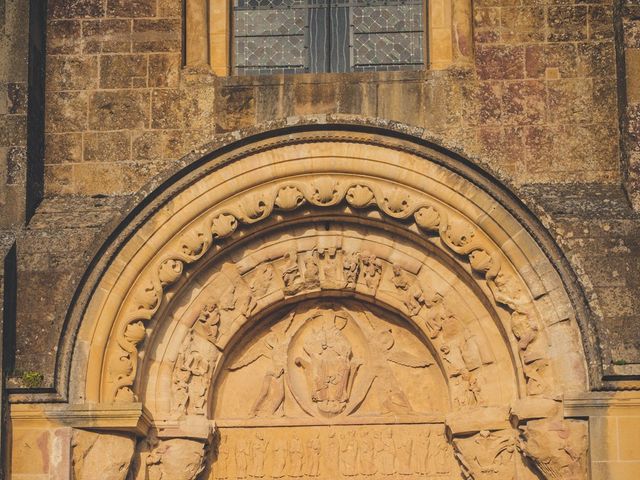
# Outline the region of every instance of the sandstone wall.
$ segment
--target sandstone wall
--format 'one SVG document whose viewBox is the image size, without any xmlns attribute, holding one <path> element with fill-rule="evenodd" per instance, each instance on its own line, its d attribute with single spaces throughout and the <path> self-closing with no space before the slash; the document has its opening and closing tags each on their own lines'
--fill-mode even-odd
<svg viewBox="0 0 640 480">
<path fill-rule="evenodd" d="M 427 138 L 463 154 L 507 184 L 539 215 L 564 249 L 591 303 L 595 330 L 602 346 L 603 364 L 613 379 L 634 369 L 640 362 L 640 328 L 635 318 L 640 308 L 638 263 L 640 222 L 629 206 L 622 184 L 620 142 L 618 112 L 618 91 L 613 2 L 490 0 L 475 0 L 476 70 L 467 71 L 441 71 L 275 76 L 261 78 L 217 77 L 205 72 L 181 69 L 181 3 L 171 0 L 79 0 L 49 0 L 47 20 L 45 174 L 45 198 L 26 228 L 13 231 L 18 237 L 18 280 L 16 370 L 11 381 L 14 387 L 25 386 L 24 373 L 36 372 L 42 375 L 42 387 L 53 386 L 55 352 L 73 294 L 98 247 L 106 240 L 120 218 L 166 178 L 195 159 L 204 144 L 222 144 L 237 138 L 231 133 L 241 128 L 248 132 L 305 122 L 374 123 Z M 25 170 L 11 165 L 25 165 L 26 128 L 24 74 L 11 82 L 13 99 L 2 121 L 12 128 L 3 129 L 9 162 L 3 164 L 8 174 L 4 210 L 10 211 L 9 202 L 26 205 Z M 24 46 L 24 38 L 14 35 L 14 44 Z M 18 76 L 22 64 L 7 69 Z"/>
<path fill-rule="evenodd" d="M 188 74 L 181 70 L 181 26 L 179 2 L 154 0 L 132 2 L 87 0 L 80 2 L 57 0 L 50 3 L 48 31 L 46 141 L 46 189 L 49 194 L 133 194 L 155 174 L 175 167 L 177 160 L 219 134 L 260 123 L 295 116 L 341 113 L 406 123 L 442 137 L 442 142 L 476 158 L 513 183 L 619 182 L 616 76 L 612 2 L 530 2 L 507 0 L 480 0 L 475 2 L 476 72 L 443 72 L 306 75 L 260 78 L 219 78 L 206 74 Z"/>
</svg>

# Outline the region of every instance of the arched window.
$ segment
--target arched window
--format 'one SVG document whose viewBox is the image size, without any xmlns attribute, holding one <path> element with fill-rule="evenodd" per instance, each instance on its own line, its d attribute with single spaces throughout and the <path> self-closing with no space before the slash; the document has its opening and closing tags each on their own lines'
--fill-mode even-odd
<svg viewBox="0 0 640 480">
<path fill-rule="evenodd" d="M 364 71 L 376 71 L 425 68 L 442 69 L 450 66 L 470 63 L 472 46 L 472 15 L 471 0 L 186 0 L 186 64 L 190 66 L 209 65 L 217 75 L 239 74 L 309 73 Z"/>
</svg>

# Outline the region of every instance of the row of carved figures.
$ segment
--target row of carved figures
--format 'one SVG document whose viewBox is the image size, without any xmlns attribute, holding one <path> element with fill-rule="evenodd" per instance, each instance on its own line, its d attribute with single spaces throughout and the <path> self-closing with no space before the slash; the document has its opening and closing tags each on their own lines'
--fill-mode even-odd
<svg viewBox="0 0 640 480">
<path fill-rule="evenodd" d="M 222 325 L 243 323 L 257 306 L 257 300 L 275 289 L 274 281 L 279 272 L 271 262 L 257 266 L 250 282 L 245 281 L 236 270 L 233 274 L 236 278 L 221 294 L 218 300 L 202 306 L 192 330 L 184 342 L 173 373 L 173 392 L 172 411 L 174 415 L 188 414 L 204 414 L 204 403 L 209 386 L 211 372 L 219 356 L 219 337 L 226 334 Z M 457 408 L 467 408 L 482 405 L 482 395 L 478 374 L 481 366 L 493 363 L 493 358 L 484 341 L 471 332 L 448 308 L 444 297 L 437 292 L 427 293 L 416 276 L 394 264 L 385 278 L 391 279 L 385 292 L 401 300 L 410 316 L 422 326 L 440 353 L 454 393 L 452 397 Z M 315 248 L 308 252 L 288 252 L 284 258 L 284 265 L 280 270 L 284 294 L 293 295 L 305 289 L 320 288 L 323 284 L 329 288 L 355 288 L 357 282 L 377 291 L 383 277 L 383 268 L 386 264 L 369 252 L 345 252 L 336 248 L 322 249 Z M 538 329 L 528 315 L 517 311 L 512 314 L 512 329 L 522 353 L 523 367 L 530 394 L 540 394 L 546 391 L 547 360 L 540 354 Z M 206 340 L 209 344 L 199 349 L 200 339 Z"/>
<path fill-rule="evenodd" d="M 217 449 L 217 454 L 213 469 L 216 479 L 269 478 L 359 478 L 388 477 L 399 475 L 412 478 L 439 475 L 449 475 L 451 468 L 452 453 L 449 446 L 441 435 L 432 434 L 428 429 L 416 435 L 405 431 L 394 434 L 390 427 L 372 432 L 361 430 L 347 430 L 341 433 L 333 432 L 322 438 L 317 434 L 302 438 L 298 435 L 287 435 L 281 432 L 270 437 L 261 432 L 233 439 L 227 434 L 223 434 Z"/>
</svg>

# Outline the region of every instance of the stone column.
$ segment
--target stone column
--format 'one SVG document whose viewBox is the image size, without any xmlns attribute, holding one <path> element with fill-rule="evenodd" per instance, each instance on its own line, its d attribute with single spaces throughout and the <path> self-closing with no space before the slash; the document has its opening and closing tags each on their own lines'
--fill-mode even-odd
<svg viewBox="0 0 640 480">
<path fill-rule="evenodd" d="M 453 61 L 454 65 L 463 66 L 471 65 L 473 62 L 473 15 L 472 0 L 452 0 L 452 25 L 453 47 Z"/>
<path fill-rule="evenodd" d="M 208 22 L 208 0 L 186 0 L 186 66 L 198 66 L 207 65 L 209 61 Z"/>
</svg>

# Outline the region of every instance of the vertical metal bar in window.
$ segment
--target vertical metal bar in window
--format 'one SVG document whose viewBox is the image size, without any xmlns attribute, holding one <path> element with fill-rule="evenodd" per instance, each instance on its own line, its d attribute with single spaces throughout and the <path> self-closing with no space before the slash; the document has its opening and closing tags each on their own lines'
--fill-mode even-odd
<svg viewBox="0 0 640 480">
<path fill-rule="evenodd" d="M 309 33 L 309 71 L 313 73 L 320 73 L 329 71 L 330 67 L 330 58 L 329 53 L 331 40 L 329 35 L 330 21 L 330 15 L 329 6 L 326 0 L 308 0 L 309 19 L 308 23 Z"/>
<path fill-rule="evenodd" d="M 422 45 L 421 44 L 423 55 L 422 54 L 423 62 L 423 66 L 429 68 L 431 60 L 430 43 L 430 37 L 431 33 L 429 28 L 430 22 L 430 17 L 429 0 L 423 0 L 422 19 L 422 23 L 421 25 L 423 38 Z"/>
<path fill-rule="evenodd" d="M 331 9 L 331 59 L 330 72 L 348 72 L 350 69 L 350 54 L 349 50 L 350 24 L 349 5 L 343 1 L 337 0 L 332 0 L 330 7 Z"/>
</svg>

